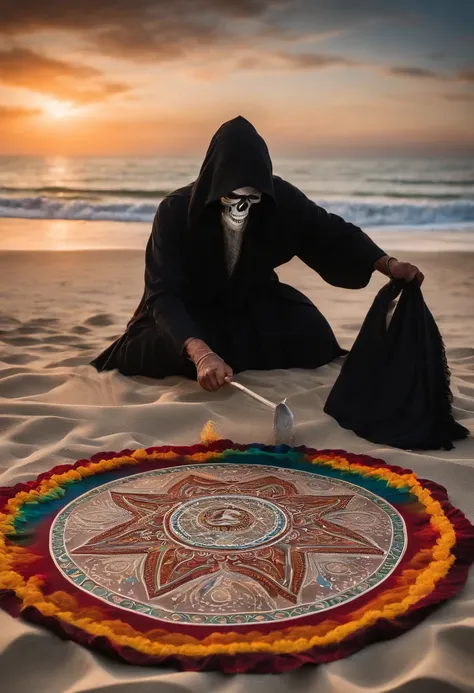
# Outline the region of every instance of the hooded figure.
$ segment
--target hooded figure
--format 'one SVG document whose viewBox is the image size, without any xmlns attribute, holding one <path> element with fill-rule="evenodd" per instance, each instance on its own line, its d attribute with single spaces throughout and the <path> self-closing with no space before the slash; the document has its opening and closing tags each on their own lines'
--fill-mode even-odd
<svg viewBox="0 0 474 693">
<path fill-rule="evenodd" d="M 356 290 L 367 285 L 377 262 L 388 257 L 360 228 L 321 208 L 290 183 L 273 174 L 271 160 L 266 144 L 251 123 L 240 116 L 223 124 L 213 137 L 196 181 L 171 193 L 160 203 L 146 250 L 145 287 L 143 296 L 124 334 L 92 362 L 98 370 L 118 369 L 124 375 L 145 375 L 157 378 L 173 375 L 182 375 L 198 379 L 206 389 L 218 389 L 224 378 L 206 382 L 200 376 L 203 366 L 218 358 L 225 366 L 225 375 L 249 369 L 316 368 L 343 354 L 326 319 L 307 297 L 297 290 L 279 281 L 275 269 L 297 256 L 331 285 Z"/>
</svg>

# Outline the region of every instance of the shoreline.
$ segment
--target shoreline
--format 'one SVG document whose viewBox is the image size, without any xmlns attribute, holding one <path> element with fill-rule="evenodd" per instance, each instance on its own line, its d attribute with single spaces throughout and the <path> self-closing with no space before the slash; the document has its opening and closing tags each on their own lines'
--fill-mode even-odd
<svg viewBox="0 0 474 693">
<path fill-rule="evenodd" d="M 151 229 L 151 222 L 135 222 L 84 220 L 0 218 L 0 252 L 11 251 L 84 251 L 112 250 L 144 251 Z M 407 251 L 432 253 L 437 252 L 474 252 L 474 223 L 472 228 L 426 227 L 382 227 L 364 228 L 365 232 L 381 247 L 393 252 Z"/>
</svg>

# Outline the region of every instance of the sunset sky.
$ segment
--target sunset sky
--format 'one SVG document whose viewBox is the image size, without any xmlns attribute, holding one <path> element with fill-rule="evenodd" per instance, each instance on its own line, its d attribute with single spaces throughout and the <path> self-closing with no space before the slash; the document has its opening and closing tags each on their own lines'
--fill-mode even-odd
<svg viewBox="0 0 474 693">
<path fill-rule="evenodd" d="M 394 153 L 447 154 L 474 153 L 474 0 L 177 0 L 0 0 L 0 154 L 124 154 L 193 155 L 201 152 L 220 123 L 241 113 L 254 123 L 276 154 L 301 156 Z"/>
</svg>

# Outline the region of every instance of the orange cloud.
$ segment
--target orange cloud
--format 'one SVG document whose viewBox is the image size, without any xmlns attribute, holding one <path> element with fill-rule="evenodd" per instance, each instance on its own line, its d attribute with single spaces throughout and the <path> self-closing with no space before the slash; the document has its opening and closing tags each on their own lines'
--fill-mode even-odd
<svg viewBox="0 0 474 693">
<path fill-rule="evenodd" d="M 17 121 L 17 120 L 37 115 L 41 113 L 40 109 L 24 107 L 12 107 L 0 105 L 0 121 Z"/>
<path fill-rule="evenodd" d="M 205 44 L 228 44 L 233 38 L 236 20 L 262 19 L 268 10 L 286 4 L 286 0 L 188 0 L 175 0 L 170 4 L 153 0 L 115 0 L 111 2 L 101 2 L 97 0 L 75 0 L 74 4 L 59 0 L 23 0 L 2 10 L 2 20 L 0 32 L 11 36 L 50 29 L 76 33 L 102 53 L 116 56 L 157 61 L 186 55 L 188 51 Z"/>
<path fill-rule="evenodd" d="M 64 99 L 73 100 L 83 104 L 103 100 L 115 94 L 123 93 L 129 89 L 126 85 L 105 80 L 101 72 L 91 67 L 57 60 L 27 49 L 18 47 L 8 50 L 0 51 L 0 82 L 8 86 L 20 87 Z"/>
</svg>

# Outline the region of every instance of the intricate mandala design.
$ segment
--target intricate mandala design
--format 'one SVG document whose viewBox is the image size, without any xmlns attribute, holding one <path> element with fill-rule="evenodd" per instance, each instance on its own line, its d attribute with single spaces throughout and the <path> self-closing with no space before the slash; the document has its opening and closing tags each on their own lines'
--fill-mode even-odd
<svg viewBox="0 0 474 693">
<path fill-rule="evenodd" d="M 46 624 L 85 645 L 101 647 L 135 663 L 170 663 L 189 669 L 217 668 L 226 671 L 282 671 L 309 662 L 327 661 L 351 653 L 369 641 L 367 633 L 383 619 L 384 627 L 373 632 L 394 635 L 421 619 L 428 607 L 453 594 L 464 582 L 473 553 L 474 530 L 461 513 L 449 505 L 445 490 L 431 482 L 418 480 L 411 472 L 386 465 L 380 460 L 338 452 L 237 445 L 221 441 L 189 448 L 157 448 L 100 455 L 40 476 L 37 480 L 0 492 L 0 593 L 3 607 L 16 614 L 19 602 L 24 617 Z"/>
<path fill-rule="evenodd" d="M 366 591 L 385 578 L 395 568 L 405 549 L 404 522 L 394 508 L 368 491 L 341 480 L 318 477 L 324 490 L 320 490 L 312 473 L 257 465 L 250 467 L 208 464 L 155 470 L 111 483 L 88 492 L 74 501 L 59 514 L 51 529 L 51 552 L 58 566 L 68 578 L 97 596 L 122 606 L 168 620 L 186 620 L 196 623 L 211 623 L 230 624 L 269 621 L 332 608 L 336 597 L 339 604 L 358 595 L 360 583 Z M 102 564 L 112 556 L 141 556 L 140 564 L 133 563 L 114 579 Z M 97 534 L 95 530 L 87 531 L 88 520 L 94 520 L 98 508 L 109 507 L 109 528 Z M 262 599 L 255 601 L 261 606 L 252 612 L 243 611 L 249 593 L 263 588 Z M 370 520 L 370 529 L 355 530 L 350 528 L 351 518 L 362 513 Z M 344 572 L 324 568 L 337 554 L 345 557 Z M 127 511 L 127 519 L 117 524 L 113 514 L 116 508 Z M 244 600 L 239 595 L 239 576 L 246 576 Z M 224 591 L 222 585 L 230 580 L 234 589 Z M 126 599 L 120 600 L 126 585 Z M 350 520 L 344 524 L 346 511 Z M 201 599 L 191 599 L 191 592 Z"/>
</svg>

